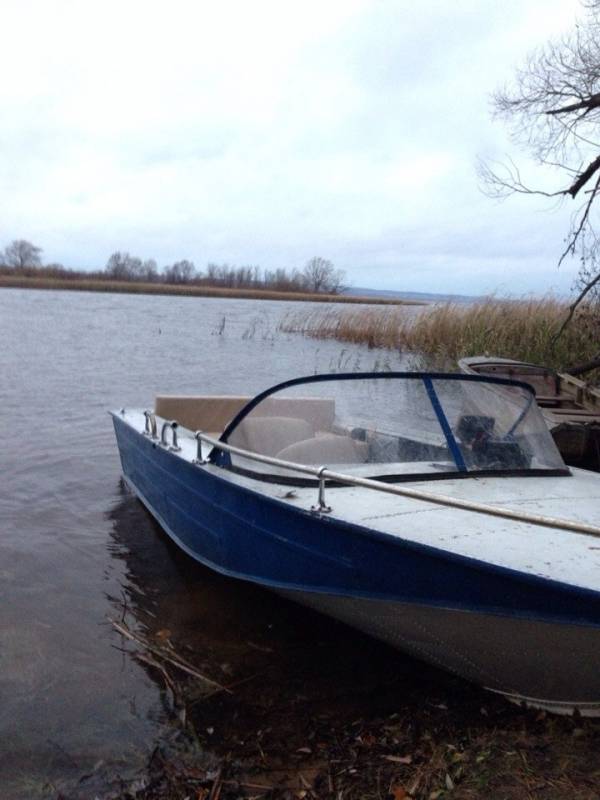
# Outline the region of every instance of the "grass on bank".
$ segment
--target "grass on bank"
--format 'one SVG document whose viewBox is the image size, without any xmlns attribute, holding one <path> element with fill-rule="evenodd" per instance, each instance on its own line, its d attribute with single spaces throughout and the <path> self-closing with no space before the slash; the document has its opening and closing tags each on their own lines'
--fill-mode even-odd
<svg viewBox="0 0 600 800">
<path fill-rule="evenodd" d="M 7 275 L 0 275 L 0 288 L 24 288 L 28 289 L 86 291 L 113 293 L 122 293 L 225 298 L 240 298 L 245 299 L 356 304 L 387 305 L 423 305 L 418 301 L 387 298 L 301 292 L 287 292 L 274 290 L 234 288 L 183 284 L 179 285 L 160 283 L 147 283 L 135 281 L 118 281 L 114 280 L 30 277 Z"/>
<path fill-rule="evenodd" d="M 430 366 L 442 369 L 455 369 L 457 358 L 485 354 L 516 359 L 562 369 L 584 362 L 598 355 L 600 348 L 600 310 L 592 307 L 582 307 L 557 341 L 553 340 L 568 312 L 568 303 L 549 297 L 540 299 L 517 300 L 487 299 L 471 304 L 447 304 L 432 306 L 418 311 L 400 308 L 364 308 L 299 312 L 287 316 L 281 326 L 284 331 L 301 333 L 318 339 L 332 339 L 375 347 L 422 354 Z"/>
</svg>

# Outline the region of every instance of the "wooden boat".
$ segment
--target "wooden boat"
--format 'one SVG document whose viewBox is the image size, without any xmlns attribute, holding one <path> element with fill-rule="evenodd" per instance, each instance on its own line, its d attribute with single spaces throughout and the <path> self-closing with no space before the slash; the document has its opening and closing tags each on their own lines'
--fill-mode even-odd
<svg viewBox="0 0 600 800">
<path fill-rule="evenodd" d="M 526 382 L 534 388 L 537 402 L 541 409 L 544 418 L 565 461 L 570 464 L 600 471 L 600 390 L 589 386 L 579 378 L 570 374 L 557 372 L 546 367 L 508 359 L 494 357 L 476 356 L 462 359 L 458 362 L 462 373 L 508 378 Z"/>
<path fill-rule="evenodd" d="M 158 397 L 153 410 L 122 410 L 112 413 L 125 481 L 172 539 L 193 558 L 226 575 L 256 583 L 341 620 L 414 655 L 514 700 L 560 713 L 600 714 L 600 475 L 566 467 L 547 428 L 530 385 L 504 379 L 456 374 L 390 372 L 312 376 L 290 380 L 251 397 Z"/>
</svg>

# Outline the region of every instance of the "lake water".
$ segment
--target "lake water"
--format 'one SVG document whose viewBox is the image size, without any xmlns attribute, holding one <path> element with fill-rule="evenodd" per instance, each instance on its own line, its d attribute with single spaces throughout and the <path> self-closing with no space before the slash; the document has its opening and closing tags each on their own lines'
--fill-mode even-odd
<svg viewBox="0 0 600 800">
<path fill-rule="evenodd" d="M 153 296 L 2 290 L 0 294 L 0 418 L 3 432 L 0 459 L 0 784 L 4 799 L 56 796 L 59 788 L 76 785 L 84 774 L 127 775 L 143 764 L 165 730 L 162 684 L 122 650 L 123 642 L 108 620 L 125 614 L 140 631 L 169 629 L 174 640 L 194 641 L 212 670 L 235 671 L 239 642 L 286 639 L 291 618 L 300 627 L 308 612 L 294 609 L 258 589 L 215 576 L 176 552 L 136 500 L 124 491 L 108 409 L 149 406 L 157 393 L 252 393 L 284 379 L 314 372 L 402 367 L 398 356 L 280 333 L 277 326 L 285 314 L 313 304 Z"/>
</svg>

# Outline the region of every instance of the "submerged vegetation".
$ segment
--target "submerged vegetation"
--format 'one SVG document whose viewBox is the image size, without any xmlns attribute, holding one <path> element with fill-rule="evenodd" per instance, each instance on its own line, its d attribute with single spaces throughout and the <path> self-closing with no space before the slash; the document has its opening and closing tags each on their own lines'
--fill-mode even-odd
<svg viewBox="0 0 600 800">
<path fill-rule="evenodd" d="M 297 312 L 286 317 L 281 326 L 285 332 L 299 332 L 314 338 L 328 339 L 421 354 L 431 367 L 453 370 L 459 357 L 484 354 L 517 359 L 561 369 L 590 360 L 598 355 L 600 336 L 600 310 L 596 305 L 581 306 L 560 336 L 556 337 L 568 312 L 568 303 L 547 296 L 541 299 L 513 300 L 490 298 L 470 304 L 440 304 L 417 312 L 397 307 Z"/>
<path fill-rule="evenodd" d="M 166 725 L 173 730 L 152 753 L 147 770 L 115 791 L 99 794 L 93 774 L 83 777 L 75 794 L 59 795 L 66 800 L 100 797 L 107 800 L 318 800 L 476 800 L 484 795 L 512 800 L 531 798 L 586 800 L 597 797 L 600 780 L 596 757 L 600 732 L 599 720 L 551 716 L 542 711 L 521 709 L 492 694 L 399 653 L 332 620 L 302 608 L 285 604 L 268 607 L 271 625 L 253 627 L 260 636 L 227 643 L 228 661 L 219 665 L 186 636 L 180 641 L 174 630 L 147 630 L 140 635 L 134 620 L 112 622 L 123 647 L 162 687 Z M 243 596 L 252 603 L 253 589 Z"/>
</svg>

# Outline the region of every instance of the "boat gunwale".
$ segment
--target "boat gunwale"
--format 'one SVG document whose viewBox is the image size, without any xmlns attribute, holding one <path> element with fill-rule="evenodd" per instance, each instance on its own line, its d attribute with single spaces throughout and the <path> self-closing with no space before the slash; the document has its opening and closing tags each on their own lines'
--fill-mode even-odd
<svg viewBox="0 0 600 800">
<path fill-rule="evenodd" d="M 473 356 L 461 358 L 457 361 L 459 368 L 465 367 L 473 371 L 472 373 L 463 373 L 467 376 L 472 375 L 472 376 L 487 377 L 474 370 L 478 366 L 521 366 L 535 369 L 553 376 L 560 377 L 561 373 L 557 370 L 553 368 L 531 362 L 522 361 L 501 357 Z M 515 382 L 526 382 L 515 379 Z M 489 376 L 491 380 L 497 376 Z M 508 381 L 513 379 L 504 379 Z"/>
</svg>

